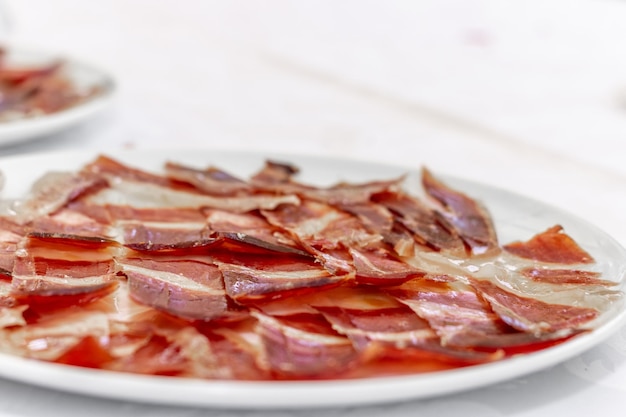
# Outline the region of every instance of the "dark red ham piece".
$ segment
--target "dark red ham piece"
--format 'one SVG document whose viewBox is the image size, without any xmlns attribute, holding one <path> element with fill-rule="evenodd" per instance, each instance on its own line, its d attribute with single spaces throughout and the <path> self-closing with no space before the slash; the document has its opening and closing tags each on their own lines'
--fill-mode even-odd
<svg viewBox="0 0 626 417">
<path fill-rule="evenodd" d="M 429 170 L 424 168 L 422 172 L 422 183 L 426 192 L 444 207 L 443 213 L 464 241 L 471 247 L 474 254 L 479 255 L 494 252 L 499 250 L 497 235 L 490 215 L 485 207 L 475 200 L 465 194 L 451 188 L 434 177 Z"/>
<path fill-rule="evenodd" d="M 129 258 L 119 261 L 119 268 L 127 277 L 131 297 L 141 303 L 183 318 L 198 320 L 210 320 L 225 315 L 228 310 L 228 304 L 220 271 L 215 265 L 194 261 L 174 260 L 165 261 Z"/>
<path fill-rule="evenodd" d="M 422 245 L 438 251 L 443 251 L 451 254 L 455 256 L 465 256 L 465 247 L 462 240 L 459 236 L 450 226 L 446 220 L 419 200 L 404 193 L 383 193 L 375 196 L 375 201 L 384 206 L 395 215 L 395 220 L 411 233 L 416 242 Z"/>
</svg>

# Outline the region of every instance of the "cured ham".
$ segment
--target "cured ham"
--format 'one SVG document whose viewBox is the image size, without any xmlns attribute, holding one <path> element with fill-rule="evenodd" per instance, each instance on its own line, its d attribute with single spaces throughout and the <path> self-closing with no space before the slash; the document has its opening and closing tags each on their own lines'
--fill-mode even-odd
<svg viewBox="0 0 626 417">
<path fill-rule="evenodd" d="M 515 294 L 487 281 L 481 280 L 472 280 L 472 286 L 479 292 L 481 296 L 489 302 L 493 310 L 510 326 L 537 336 L 547 333 L 563 332 L 567 333 L 596 318 L 598 314 L 597 309 L 567 305 L 550 304 L 537 300 Z"/>
<path fill-rule="evenodd" d="M 141 303 L 169 313 L 176 316 L 197 320 L 208 320 L 225 315 L 228 310 L 228 303 L 220 271 L 216 265 L 196 261 L 178 260 L 172 261 L 128 258 L 117 262 L 119 269 L 126 275 L 128 282 L 129 294 L 132 298 Z"/>
<path fill-rule="evenodd" d="M 47 174 L 23 200 L 4 202 L 0 222 L 0 352 L 75 366 L 142 374 L 213 379 L 262 380 L 341 379 L 429 372 L 483 364 L 546 348 L 593 329 L 612 304 L 623 300 L 617 281 L 600 273 L 593 257 L 558 224 L 524 241 L 500 244 L 490 213 L 480 202 L 442 182 L 426 169 L 421 173 L 426 199 L 403 189 L 404 176 L 361 183 L 342 183 L 321 187 L 298 181 L 299 167 L 285 162 L 268 161 L 246 179 L 218 167 L 198 168 L 167 160 L 161 173 L 139 169 L 102 155 L 75 172 Z"/>
<path fill-rule="evenodd" d="M 574 264 L 587 264 L 595 262 L 593 257 L 579 246 L 564 230 L 561 225 L 556 225 L 534 236 L 526 242 L 517 241 L 504 245 L 504 249 L 513 254 L 521 257 L 543 262 L 569 265 Z"/>
<path fill-rule="evenodd" d="M 498 241 L 494 226 L 490 216 L 486 209 L 477 201 L 466 195 L 456 190 L 452 189 L 434 177 L 428 169 L 422 169 L 422 181 L 425 191 L 431 196 L 443 205 L 444 209 L 443 213 L 464 241 L 464 242 L 470 246 L 475 255 L 489 253 L 499 250 Z"/>
</svg>

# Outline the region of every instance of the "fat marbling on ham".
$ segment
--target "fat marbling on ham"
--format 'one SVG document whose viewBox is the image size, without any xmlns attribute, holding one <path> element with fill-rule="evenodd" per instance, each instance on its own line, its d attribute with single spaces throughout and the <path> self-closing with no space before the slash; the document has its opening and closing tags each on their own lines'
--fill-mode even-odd
<svg viewBox="0 0 626 417">
<path fill-rule="evenodd" d="M 537 351 L 590 330 L 609 304 L 623 297 L 612 277 L 602 276 L 595 268 L 595 259 L 558 224 L 523 241 L 501 244 L 488 208 L 464 192 L 452 188 L 425 168 L 422 172 L 423 197 L 404 190 L 404 176 L 361 183 L 340 182 L 324 187 L 298 182 L 299 167 L 270 159 L 248 178 L 241 178 L 218 166 L 195 167 L 176 161 L 165 161 L 162 173 L 145 171 L 101 154 L 76 172 L 46 174 L 21 201 L 12 202 L 0 217 L 0 352 L 65 364 L 143 374 L 241 380 L 343 379 L 437 371 L 503 360 L 513 355 Z"/>
</svg>

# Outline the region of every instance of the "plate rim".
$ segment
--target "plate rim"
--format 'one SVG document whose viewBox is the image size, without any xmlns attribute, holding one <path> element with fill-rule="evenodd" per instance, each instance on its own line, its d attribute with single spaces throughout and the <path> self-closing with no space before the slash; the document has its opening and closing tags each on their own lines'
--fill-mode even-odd
<svg viewBox="0 0 626 417">
<path fill-rule="evenodd" d="M 431 373 L 344 380 L 318 381 L 230 381 L 138 375 L 111 371 L 88 369 L 39 361 L 0 353 L 0 377 L 72 393 L 111 399 L 120 399 L 153 404 L 226 408 L 231 409 L 288 409 L 321 408 L 355 405 L 363 406 L 403 400 L 415 400 L 437 397 L 483 387 L 533 373 L 564 362 L 603 342 L 626 323 L 626 308 L 622 305 L 620 311 L 596 328 L 561 344 L 535 352 L 505 359 L 497 362 Z M 417 170 L 403 165 L 346 158 L 304 154 L 229 150 L 208 148 L 186 149 L 163 149 L 107 150 L 60 150 L 0 157 L 0 171 L 5 162 L 54 158 L 63 156 L 78 164 L 87 162 L 102 153 L 113 157 L 125 155 L 129 157 L 146 154 L 165 160 L 177 154 L 206 153 L 210 152 L 214 155 L 226 154 L 230 156 L 244 155 L 260 160 L 275 157 L 289 158 L 297 164 L 297 160 L 324 161 L 334 163 L 347 162 L 362 167 L 372 165 L 395 170 Z M 618 248 L 622 256 L 626 256 L 626 249 L 609 234 L 588 221 L 557 207 L 506 189 L 479 182 L 456 177 L 460 181 L 512 195 L 562 213 L 602 236 Z M 625 271 L 622 267 L 620 281 L 623 288 Z M 272 396 L 277 389 L 282 391 L 279 399 Z M 152 390 L 138 388 L 154 388 L 160 395 L 154 395 Z M 119 383 L 120 378 L 126 382 L 126 387 Z M 328 391 L 333 391 L 336 395 L 328 397 Z M 363 390 L 368 390 L 368 395 L 363 395 Z M 502 369 L 508 371 L 502 376 Z M 204 395 L 197 395 L 200 390 Z"/>
</svg>

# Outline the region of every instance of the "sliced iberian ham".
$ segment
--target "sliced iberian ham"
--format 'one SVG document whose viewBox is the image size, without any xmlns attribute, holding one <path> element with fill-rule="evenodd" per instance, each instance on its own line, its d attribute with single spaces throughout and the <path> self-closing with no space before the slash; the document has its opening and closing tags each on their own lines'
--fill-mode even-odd
<svg viewBox="0 0 626 417">
<path fill-rule="evenodd" d="M 130 296 L 141 304 L 147 305 L 180 317 L 197 320 L 209 320 L 226 315 L 228 309 L 228 303 L 221 274 L 217 266 L 212 264 L 193 260 L 167 260 L 132 258 L 118 260 L 118 267 L 127 277 Z"/>
<path fill-rule="evenodd" d="M 526 333 L 511 326 L 496 313 L 489 304 L 473 289 L 453 280 L 448 282 L 442 281 L 432 281 L 428 279 L 418 279 L 389 290 L 389 293 L 408 306 L 418 315 L 429 323 L 440 338 L 442 346 L 504 348 L 535 343 L 544 340 L 531 333 Z"/>
<path fill-rule="evenodd" d="M 500 317 L 504 321 L 512 327 L 536 336 L 549 333 L 569 334 L 597 317 L 599 313 L 596 309 L 569 305 L 551 304 L 528 297 L 524 297 L 504 289 L 486 280 L 480 280 L 472 279 L 471 284 L 481 296 L 488 301 L 493 309 Z"/>
<path fill-rule="evenodd" d="M 526 242 L 517 241 L 503 246 L 505 250 L 515 255 L 525 258 L 543 262 L 565 264 L 563 265 L 580 264 L 587 264 L 595 262 L 593 257 L 579 246 L 564 230 L 562 226 L 556 225 L 534 236 Z"/>
<path fill-rule="evenodd" d="M 116 285 L 116 274 L 111 247 L 112 242 L 104 239 L 69 235 L 39 234 L 30 234 L 19 243 L 12 274 L 12 288 L 15 293 L 24 296 L 51 296 L 68 295 L 95 292 Z"/>
<path fill-rule="evenodd" d="M 357 364 L 359 357 L 353 345 L 348 338 L 335 332 L 321 314 L 302 313 L 280 316 L 272 316 L 259 312 L 253 311 L 252 315 L 258 320 L 257 332 L 260 336 L 264 351 L 265 359 L 272 372 L 280 378 L 296 377 L 321 378 L 327 378 L 332 375 L 341 374 Z"/>
<path fill-rule="evenodd" d="M 471 248 L 475 255 L 479 255 L 499 251 L 498 238 L 490 214 L 479 202 L 461 192 L 453 189 L 434 177 L 430 171 L 424 168 L 422 172 L 422 182 L 426 192 L 443 206 L 443 213 L 459 235 Z"/>
<path fill-rule="evenodd" d="M 392 212 L 396 221 L 409 231 L 410 231 L 414 239 L 421 245 L 439 251 L 443 251 L 455 256 L 465 256 L 465 248 L 462 240 L 457 232 L 450 226 L 445 218 L 419 200 L 404 193 L 381 193 L 375 198 L 378 203 L 384 206 Z"/>
<path fill-rule="evenodd" d="M 271 160 L 245 179 L 212 165 L 202 169 L 167 161 L 162 175 L 133 167 L 102 155 L 74 173 L 54 173 L 44 176 L 24 199 L 0 203 L 0 352 L 78 366 L 152 375 L 244 380 L 343 379 L 425 372 L 476 365 L 546 348 L 592 329 L 599 318 L 623 298 L 613 277 L 602 275 L 592 256 L 557 224 L 525 241 L 500 245 L 488 211 L 480 202 L 444 184 L 425 169 L 421 173 L 426 200 L 403 189 L 404 176 L 360 183 L 341 182 L 323 187 L 298 182 L 299 166 Z"/>
</svg>

